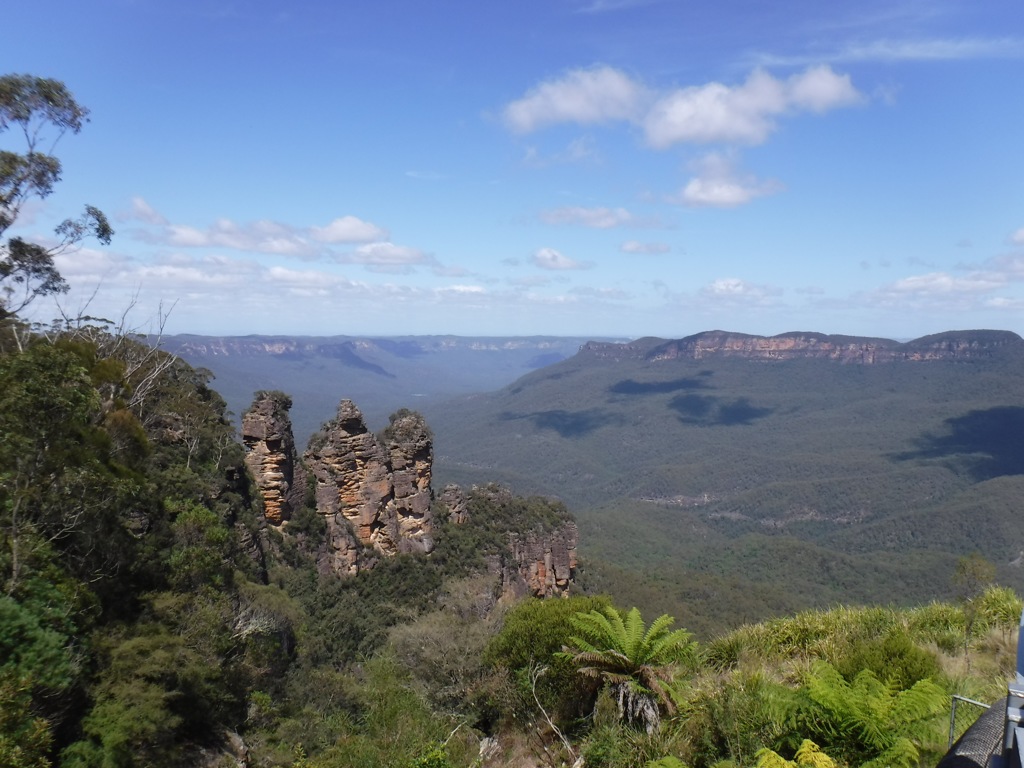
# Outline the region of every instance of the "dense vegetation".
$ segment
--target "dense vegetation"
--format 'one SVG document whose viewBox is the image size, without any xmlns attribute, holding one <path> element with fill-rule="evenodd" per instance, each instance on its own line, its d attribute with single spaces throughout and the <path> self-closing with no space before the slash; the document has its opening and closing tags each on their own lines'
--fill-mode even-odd
<svg viewBox="0 0 1024 768">
<path fill-rule="evenodd" d="M 990 359 L 845 365 L 825 360 L 758 361 L 741 359 L 685 360 L 607 359 L 585 354 L 527 375 L 501 391 L 424 409 L 437 435 L 439 480 L 469 484 L 488 477 L 522 491 L 560 497 L 577 516 L 590 584 L 652 614 L 672 612 L 703 638 L 751 620 L 844 601 L 912 604 L 953 597 L 949 579 L 958 558 L 978 551 L 997 565 L 1001 582 L 1024 588 L 1024 570 L 1018 566 L 1024 530 L 1017 503 L 1024 490 L 1023 400 L 1018 383 L 1024 372 L 1024 358 L 1008 348 Z"/>
</svg>

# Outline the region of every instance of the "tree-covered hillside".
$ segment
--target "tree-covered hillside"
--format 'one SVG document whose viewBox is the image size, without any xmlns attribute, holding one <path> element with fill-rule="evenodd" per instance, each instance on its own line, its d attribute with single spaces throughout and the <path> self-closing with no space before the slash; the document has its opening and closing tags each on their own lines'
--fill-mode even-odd
<svg viewBox="0 0 1024 768">
<path fill-rule="evenodd" d="M 768 361 L 737 358 L 647 359 L 641 354 L 602 357 L 586 353 L 528 375 L 499 392 L 458 399 L 443 407 L 425 409 L 437 434 L 439 477 L 467 484 L 489 476 L 522 491 L 556 495 L 578 514 L 583 544 L 581 550 L 598 585 L 656 612 L 670 611 L 706 632 L 765 616 L 843 600 L 909 603 L 949 595 L 949 576 L 958 557 L 977 551 L 996 562 L 1006 583 L 1024 584 L 1019 557 L 1024 547 L 1024 522 L 1016 507 L 1024 487 L 1024 392 L 1020 388 L 1024 357 L 1011 348 L 988 359 L 848 365 L 821 359 Z M 644 339 L 629 346 L 648 350 L 665 343 Z"/>
</svg>

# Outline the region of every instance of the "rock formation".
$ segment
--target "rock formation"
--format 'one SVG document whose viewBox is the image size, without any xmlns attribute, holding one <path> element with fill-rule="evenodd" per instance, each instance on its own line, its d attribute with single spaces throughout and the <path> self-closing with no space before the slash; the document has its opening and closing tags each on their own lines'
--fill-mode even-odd
<svg viewBox="0 0 1024 768">
<path fill-rule="evenodd" d="M 447 508 L 450 520 L 455 524 L 463 524 L 469 522 L 470 518 L 468 507 L 468 501 L 462 487 L 456 484 L 450 483 L 443 489 L 438 498 Z"/>
<path fill-rule="evenodd" d="M 261 493 L 267 522 L 288 532 L 287 521 L 304 505 L 307 473 L 312 477 L 315 508 L 327 524 L 324 541 L 313 545 L 320 571 L 347 577 L 372 566 L 380 558 L 402 553 L 430 553 L 434 548 L 432 472 L 433 450 L 432 435 L 422 416 L 404 409 L 394 414 L 379 438 L 368 430 L 360 410 L 349 400 L 341 400 L 335 417 L 313 436 L 304 457 L 305 467 L 297 460 L 288 413 L 291 399 L 279 392 L 260 392 L 243 418 L 243 438 L 247 452 L 246 461 Z M 561 503 L 543 499 L 521 499 L 500 485 L 475 486 L 469 496 L 456 484 L 447 485 L 439 496 L 453 524 L 479 526 L 486 545 L 488 570 L 500 577 L 502 595 L 549 597 L 566 595 L 575 575 L 578 530 Z"/>
<path fill-rule="evenodd" d="M 573 581 L 577 565 L 576 550 L 578 542 L 578 529 L 574 521 L 566 521 L 563 525 L 551 531 L 537 529 L 521 533 L 512 531 L 508 535 L 510 554 L 516 577 L 509 580 L 503 579 L 503 586 L 517 596 L 528 594 L 537 597 L 566 596 Z"/>
<path fill-rule="evenodd" d="M 315 501 L 317 511 L 327 522 L 328 550 L 321 559 L 322 569 L 342 575 L 354 574 L 378 555 L 393 555 L 399 552 L 430 552 L 433 548 L 431 506 L 432 437 L 422 417 L 409 411 L 398 412 L 384 434 L 385 445 L 367 429 L 361 413 L 349 399 L 339 403 L 337 416 L 312 438 L 305 456 L 306 463 L 315 480 Z"/>
<path fill-rule="evenodd" d="M 826 359 L 849 364 L 873 364 L 904 361 L 913 362 L 940 360 L 963 361 L 990 357 L 1008 350 L 1024 351 L 1024 341 L 1015 333 L 1003 331 L 971 330 L 947 332 L 924 337 L 903 343 L 888 339 L 831 335 L 809 332 L 794 332 L 768 337 L 721 331 L 710 331 L 671 341 L 642 339 L 626 344 L 590 342 L 581 347 L 581 353 L 604 359 L 633 359 L 660 361 L 684 358 L 700 360 L 715 357 L 726 357 L 770 361 L 811 358 Z"/>
<path fill-rule="evenodd" d="M 292 401 L 283 392 L 257 392 L 253 403 L 242 418 L 242 438 L 246 453 L 245 461 L 262 495 L 265 515 L 268 522 L 276 526 L 284 525 L 303 504 L 305 491 L 305 473 L 297 457 L 288 411 Z"/>
<path fill-rule="evenodd" d="M 493 483 L 474 487 L 468 496 L 458 485 L 450 484 L 444 489 L 443 498 L 449 509 L 449 519 L 456 524 L 469 524 L 471 517 L 469 507 L 475 506 L 471 524 L 491 533 L 490 541 L 499 540 L 502 546 L 491 549 L 486 558 L 488 570 L 500 578 L 500 591 L 503 596 L 522 597 L 528 595 L 539 597 L 567 596 L 574 579 L 577 565 L 578 528 L 561 503 L 538 498 L 524 499 L 514 496 L 508 488 Z M 486 519 L 488 511 L 492 519 Z"/>
</svg>

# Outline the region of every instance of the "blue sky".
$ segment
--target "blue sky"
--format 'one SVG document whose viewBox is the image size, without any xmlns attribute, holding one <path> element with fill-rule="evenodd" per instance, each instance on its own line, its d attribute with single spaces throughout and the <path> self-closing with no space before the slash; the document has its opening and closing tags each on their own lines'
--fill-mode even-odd
<svg viewBox="0 0 1024 768">
<path fill-rule="evenodd" d="M 1024 13 L 1020 0 L 826 3 L 815 0 L 685 2 L 650 0 L 517 0 L 513 2 L 332 2 L 249 0 L 35 0 L 6 7 L 0 70 L 60 78 L 91 111 L 91 123 L 57 145 L 65 176 L 54 195 L 27 208 L 12 233 L 46 242 L 55 223 L 90 203 L 110 215 L 117 233 L 111 246 L 90 245 L 58 261 L 73 290 L 61 299 L 63 311 L 118 318 L 130 307 L 129 324 L 147 331 L 164 307 L 167 331 L 199 333 L 553 335 L 678 337 L 714 328 L 769 335 L 792 330 L 907 338 L 955 328 L 1024 329 Z M 4 133 L 0 147 L 19 150 L 17 134 Z M 35 316 L 48 319 L 55 308 L 37 302 Z"/>
</svg>

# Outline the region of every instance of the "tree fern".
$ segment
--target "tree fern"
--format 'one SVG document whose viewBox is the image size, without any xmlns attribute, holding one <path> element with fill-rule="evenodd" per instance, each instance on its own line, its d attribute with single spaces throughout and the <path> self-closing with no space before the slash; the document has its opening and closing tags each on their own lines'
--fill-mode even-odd
<svg viewBox="0 0 1024 768">
<path fill-rule="evenodd" d="M 649 732 L 657 725 L 661 710 L 672 712 L 676 707 L 668 691 L 668 684 L 679 664 L 694 659 L 696 646 L 687 630 L 669 631 L 674 619 L 667 615 L 659 616 L 647 628 L 638 609 L 634 607 L 624 615 L 609 605 L 603 610 L 577 614 L 569 620 L 576 633 L 563 653 L 576 664 L 581 674 L 604 680 L 611 686 L 623 721 L 642 723 Z"/>
</svg>

